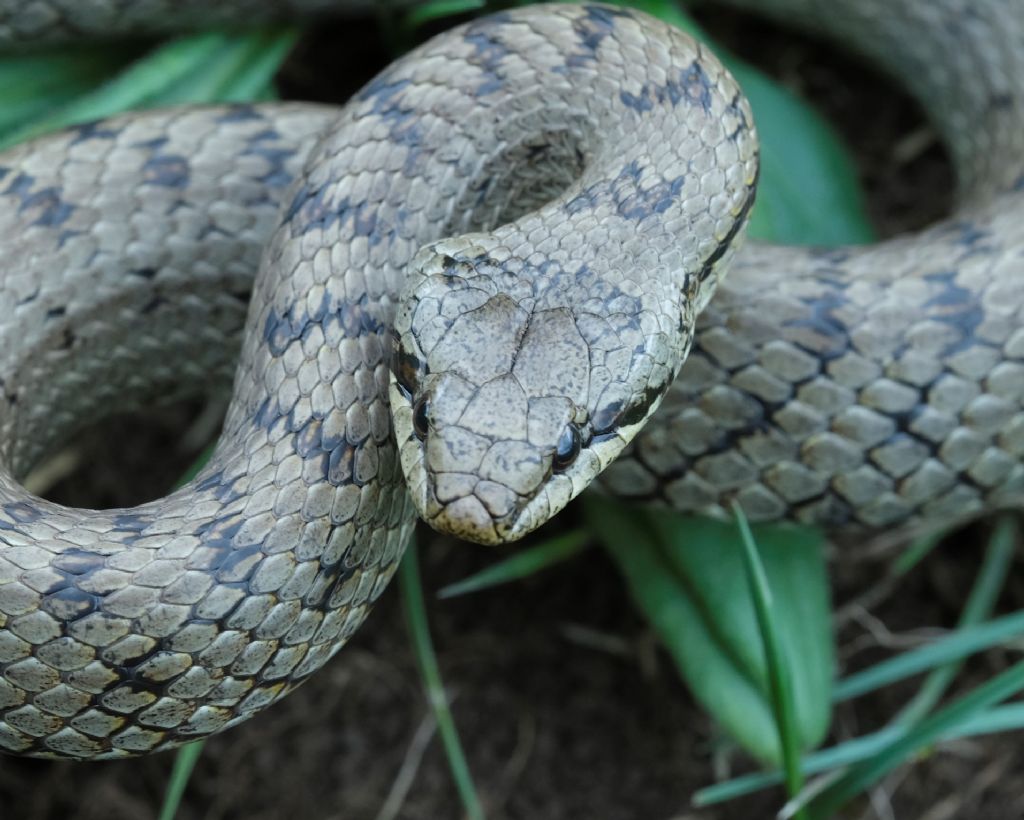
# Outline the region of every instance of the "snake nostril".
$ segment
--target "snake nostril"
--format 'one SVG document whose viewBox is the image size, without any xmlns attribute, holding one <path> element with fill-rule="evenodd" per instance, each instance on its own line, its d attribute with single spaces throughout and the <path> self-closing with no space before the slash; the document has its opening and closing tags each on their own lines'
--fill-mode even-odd
<svg viewBox="0 0 1024 820">
<path fill-rule="evenodd" d="M 414 405 L 413 410 L 413 427 L 416 437 L 421 441 L 425 440 L 429 431 L 430 417 L 430 402 L 428 397 L 425 395 L 419 398 Z"/>
</svg>

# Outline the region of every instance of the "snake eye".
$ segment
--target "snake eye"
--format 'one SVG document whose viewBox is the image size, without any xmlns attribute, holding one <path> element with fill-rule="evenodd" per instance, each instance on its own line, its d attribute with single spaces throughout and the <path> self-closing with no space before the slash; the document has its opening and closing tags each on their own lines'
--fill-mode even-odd
<svg viewBox="0 0 1024 820">
<path fill-rule="evenodd" d="M 422 365 L 419 359 L 415 356 L 406 352 L 399 346 L 396 350 L 392 363 L 392 368 L 395 378 L 395 382 L 404 395 L 410 400 L 417 390 L 419 385 L 419 378 Z"/>
<path fill-rule="evenodd" d="M 578 426 L 570 423 L 563 431 L 556 445 L 553 461 L 553 466 L 556 472 L 562 472 L 571 465 L 579 455 L 581 447 L 581 434 Z"/>
<path fill-rule="evenodd" d="M 415 403 L 413 407 L 413 427 L 416 437 L 421 441 L 425 440 L 429 431 L 430 413 L 430 403 L 427 396 L 423 394 Z"/>
</svg>

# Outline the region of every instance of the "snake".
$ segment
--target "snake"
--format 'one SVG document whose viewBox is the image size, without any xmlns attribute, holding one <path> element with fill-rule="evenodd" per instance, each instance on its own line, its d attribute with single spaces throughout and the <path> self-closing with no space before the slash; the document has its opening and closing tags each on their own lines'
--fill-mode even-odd
<svg viewBox="0 0 1024 820">
<path fill-rule="evenodd" d="M 358 628 L 395 571 L 418 517 L 440 531 L 483 544 L 506 544 L 537 528 L 592 483 L 606 494 L 714 515 L 737 503 L 753 521 L 795 521 L 839 533 L 897 534 L 1020 504 L 1024 483 L 1024 12 L 1018 0 L 750 0 L 748 7 L 834 39 L 900 80 L 925 109 L 947 146 L 957 172 L 959 205 L 947 219 L 916 233 L 860 247 L 810 248 L 742 241 L 757 187 L 759 150 L 752 111 L 739 86 L 705 45 L 642 12 L 618 6 L 561 4 L 507 9 L 444 31 L 386 68 L 343 107 L 287 102 L 175 108 L 122 115 L 39 138 L 0 153 L 0 750 L 39 758 L 110 759 L 169 749 L 236 725 L 286 695 L 328 661 Z M 221 437 L 208 464 L 182 489 L 131 509 L 77 510 L 31 495 L 18 481 L 78 429 L 110 412 L 234 384 Z M 325 0 L 246 3 L 37 0 L 0 6 L 0 48 L 216 24 L 229 12 L 251 20 L 325 11 Z"/>
</svg>

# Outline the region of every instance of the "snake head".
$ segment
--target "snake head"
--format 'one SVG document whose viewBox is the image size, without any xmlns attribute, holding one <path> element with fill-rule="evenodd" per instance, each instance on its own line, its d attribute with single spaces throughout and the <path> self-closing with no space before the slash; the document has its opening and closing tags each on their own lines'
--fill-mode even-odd
<svg viewBox="0 0 1024 820">
<path fill-rule="evenodd" d="M 413 262 L 396 320 L 390 396 L 402 467 L 414 502 L 423 518 L 434 528 L 478 543 L 495 544 L 513 541 L 541 525 L 577 495 L 614 459 L 658 403 L 675 372 L 671 366 L 655 366 L 651 352 L 671 343 L 660 331 L 646 332 L 641 317 L 603 319 L 567 305 L 560 297 L 540 290 L 538 283 L 555 281 L 498 248 L 482 248 L 485 238 L 472 235 L 429 245 Z M 632 383 L 611 376 L 625 361 Z M 641 304 L 620 296 L 619 303 Z"/>
</svg>

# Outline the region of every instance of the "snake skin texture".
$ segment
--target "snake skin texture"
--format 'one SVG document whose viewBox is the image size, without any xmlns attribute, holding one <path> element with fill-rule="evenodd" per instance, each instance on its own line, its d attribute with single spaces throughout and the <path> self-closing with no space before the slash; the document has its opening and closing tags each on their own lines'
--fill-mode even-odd
<svg viewBox="0 0 1024 820">
<path fill-rule="evenodd" d="M 714 514 L 736 498 L 752 518 L 809 521 L 845 531 L 897 532 L 1019 503 L 1024 493 L 1024 19 L 1018 1 L 750 0 L 760 9 L 837 38 L 901 78 L 928 109 L 957 162 L 963 204 L 952 218 L 920 234 L 869 247 L 820 250 L 747 245 L 732 257 L 755 189 L 756 149 L 747 105 L 714 58 L 693 42 L 636 13 L 599 6 L 560 6 L 510 12 L 465 26 L 420 48 L 369 84 L 344 111 L 290 104 L 152 112 L 89 125 L 15 149 L 0 159 L 0 631 L 0 748 L 24 755 L 80 758 L 118 757 L 168 748 L 235 724 L 284 695 L 330 658 L 357 628 L 397 565 L 417 511 L 436 526 L 487 543 L 518 537 L 558 510 L 623 449 L 597 482 L 616 494 Z M 234 374 L 235 393 L 212 463 L 187 488 L 131 510 L 72 511 L 28 495 L 15 481 L 77 427 L 100 415 L 185 389 L 218 388 Z M 128 0 L 38 1 L 0 9 L 0 39 L 19 44 L 92 33 L 100 17 L 138 29 Z M 139 3 L 155 13 L 152 30 L 174 25 L 159 10 L 185 4 Z M 691 336 L 694 351 L 670 388 Z"/>
<path fill-rule="evenodd" d="M 237 723 L 282 696 L 328 660 L 357 628 L 395 570 L 415 518 L 401 467 L 413 474 L 420 450 L 439 477 L 415 477 L 432 523 L 487 543 L 517 537 L 565 505 L 621 448 L 667 389 L 689 345 L 697 308 L 709 298 L 753 202 L 757 152 L 749 108 L 719 63 L 690 38 L 644 16 L 605 7 L 552 6 L 495 15 L 442 35 L 388 68 L 340 111 L 296 104 L 169 110 L 91 124 L 11 150 L 0 159 L 0 229 L 6 248 L 0 295 L 0 559 L 0 747 L 28 755 L 106 758 L 167 748 Z M 208 466 L 182 491 L 130 510 L 71 511 L 28 495 L 14 480 L 87 419 L 180 389 L 220 383 L 234 369 L 234 390 L 220 442 Z M 410 377 L 432 392 L 431 449 L 411 433 Z M 589 425 L 587 453 L 551 476 L 555 446 L 569 425 Z M 389 376 L 396 334 L 404 337 L 399 378 Z M 459 484 L 471 466 L 481 473 L 477 485 Z"/>
</svg>

